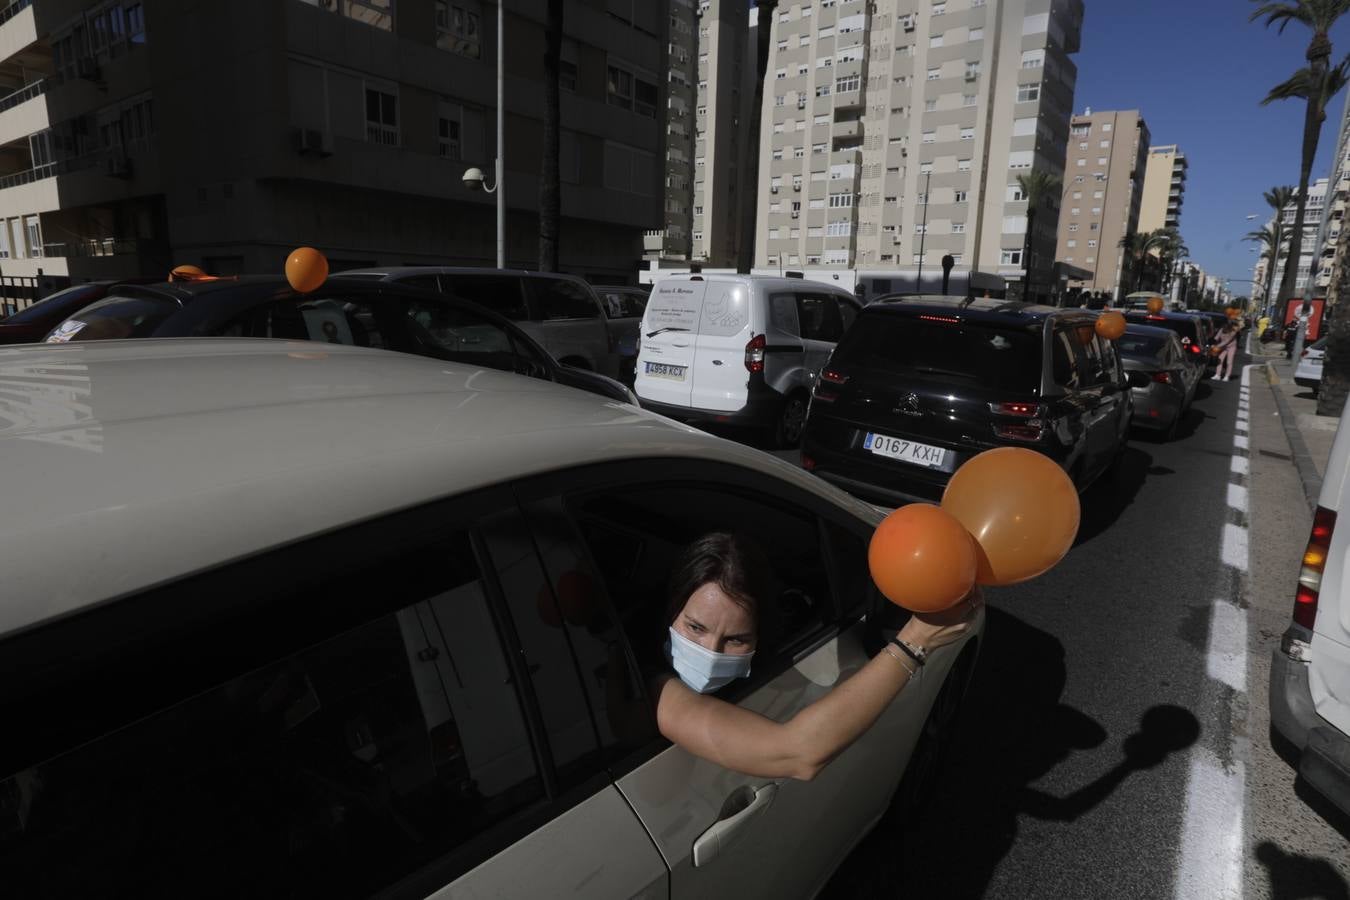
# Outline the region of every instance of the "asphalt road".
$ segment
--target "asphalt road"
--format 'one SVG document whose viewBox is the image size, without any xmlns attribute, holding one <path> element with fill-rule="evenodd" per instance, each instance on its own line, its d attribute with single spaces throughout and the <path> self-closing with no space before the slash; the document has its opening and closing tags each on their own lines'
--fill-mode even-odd
<svg viewBox="0 0 1350 900">
<path fill-rule="evenodd" d="M 1267 751 L 1250 772 L 1251 743 L 1269 741 L 1247 725 L 1252 696 L 1264 707 L 1264 669 L 1257 667 L 1249 684 L 1245 656 L 1268 648 L 1246 646 L 1247 543 L 1246 473 L 1246 429 L 1235 431 L 1241 385 L 1236 381 L 1205 384 L 1178 441 L 1134 437 L 1120 473 L 1086 492 L 1078 544 L 1055 570 L 1032 583 L 990 591 L 987 637 L 944 778 L 919 821 L 885 820 L 844 863 L 823 897 L 977 898 L 1350 897 L 1350 841 L 1343 821 L 1329 824 L 1294 794 L 1292 771 Z M 1301 805 L 1323 855 L 1296 853 L 1297 833 L 1273 850 L 1250 833 L 1285 804 Z M 1299 548 L 1306 535 L 1306 509 L 1293 515 L 1304 531 L 1291 539 Z M 1276 788 L 1248 791 L 1248 781 Z M 1298 504 L 1292 491 L 1278 503 Z M 1249 390 L 1270 391 L 1263 379 Z"/>
</svg>

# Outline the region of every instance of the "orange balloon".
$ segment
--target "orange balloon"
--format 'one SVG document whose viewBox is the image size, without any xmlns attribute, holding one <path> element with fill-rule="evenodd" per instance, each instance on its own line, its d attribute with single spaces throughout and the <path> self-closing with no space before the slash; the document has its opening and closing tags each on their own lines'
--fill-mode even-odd
<svg viewBox="0 0 1350 900">
<path fill-rule="evenodd" d="M 1149 313 L 1156 314 L 1163 310 L 1163 300 L 1159 297 L 1151 297 L 1147 302 L 1147 309 Z"/>
<path fill-rule="evenodd" d="M 1005 447 L 982 452 L 962 465 L 953 476 L 944 492 L 942 507 L 968 530 L 977 543 L 977 582 L 982 585 L 1009 585 L 1039 576 L 1059 562 L 1070 549 L 1078 531 L 1081 510 L 1077 490 L 1068 475 L 1050 458 L 1027 448 Z"/>
<path fill-rule="evenodd" d="M 186 264 L 174 267 L 171 271 L 169 281 L 183 281 L 197 279 L 206 277 L 206 272 L 195 265 Z"/>
<path fill-rule="evenodd" d="M 1123 314 L 1117 311 L 1110 311 L 1100 314 L 1095 324 L 1096 334 L 1107 340 L 1116 340 L 1126 332 L 1127 323 Z"/>
<path fill-rule="evenodd" d="M 301 247 L 291 253 L 285 264 L 285 271 L 288 282 L 294 290 L 300 293 L 312 292 L 322 286 L 328 275 L 328 263 L 323 254 L 311 247 Z"/>
<path fill-rule="evenodd" d="M 883 520 L 874 533 L 869 544 L 868 559 L 872 578 L 882 593 L 896 605 L 915 612 L 935 612 L 950 608 L 962 600 L 974 586 L 976 574 L 976 555 L 974 542 L 960 523 L 937 506 L 915 503 L 896 509 Z"/>
</svg>

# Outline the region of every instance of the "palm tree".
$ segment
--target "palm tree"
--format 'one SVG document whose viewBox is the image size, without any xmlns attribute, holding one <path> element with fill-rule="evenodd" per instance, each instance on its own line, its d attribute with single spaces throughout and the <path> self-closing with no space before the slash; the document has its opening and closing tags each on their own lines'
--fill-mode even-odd
<svg viewBox="0 0 1350 900">
<path fill-rule="evenodd" d="M 563 0 L 548 0 L 544 60 L 544 120 L 542 138 L 542 156 L 539 189 L 540 218 L 539 235 L 539 271 L 557 272 L 559 254 L 560 184 L 560 57 L 563 32 Z"/>
<path fill-rule="evenodd" d="M 1156 231 L 1144 233 L 1132 232 L 1123 236 L 1118 243 L 1119 248 L 1126 250 L 1134 291 L 1140 290 L 1142 284 L 1145 259 L 1154 248 L 1159 246 L 1165 239 L 1162 228 Z M 1132 293 L 1125 290 L 1125 294 Z"/>
<path fill-rule="evenodd" d="M 1281 0 L 1277 2 L 1253 1 L 1261 4 L 1250 16 L 1251 22 L 1264 18 L 1266 27 L 1277 26 L 1280 33 L 1293 21 L 1302 24 L 1314 32 L 1304 55 L 1309 65 L 1282 84 L 1275 87 L 1261 103 L 1265 105 L 1278 99 L 1300 98 L 1306 101 L 1301 153 L 1301 165 L 1293 233 L 1297 238 L 1292 240 L 1279 291 L 1279 301 L 1283 304 L 1294 291 L 1302 240 L 1308 185 L 1328 101 L 1344 82 L 1345 74 L 1342 63 L 1339 86 L 1330 81 L 1332 46 L 1328 33 L 1340 17 L 1350 10 L 1350 0 Z"/>
<path fill-rule="evenodd" d="M 746 182 L 748 190 L 755 191 L 759 178 L 758 147 L 760 146 L 764 83 L 770 49 L 770 40 L 774 15 L 778 0 L 754 0 L 758 13 L 756 43 L 756 70 L 747 139 L 750 150 L 747 155 L 746 172 Z M 747 204 L 740 224 L 741 234 L 737 256 L 737 272 L 749 274 L 754 263 L 756 221 L 752 204 Z"/>
<path fill-rule="evenodd" d="M 1189 255 L 1189 251 L 1184 242 L 1178 230 L 1174 227 L 1169 226 L 1161 229 L 1154 233 L 1159 237 L 1154 248 L 1158 250 L 1160 263 L 1158 288 L 1159 293 L 1167 294 L 1170 290 L 1174 264 L 1180 259 Z"/>
<path fill-rule="evenodd" d="M 1030 299 L 1032 259 L 1032 249 L 1034 234 L 1034 225 L 1036 210 L 1051 198 L 1059 196 L 1062 188 L 1062 178 L 1043 170 L 1034 170 L 1029 173 L 1017 175 L 1017 183 L 1027 202 L 1026 217 L 1026 232 L 1023 251 L 1024 283 L 1023 299 Z"/>
<path fill-rule="evenodd" d="M 1274 233 L 1273 239 L 1267 246 L 1272 254 L 1272 259 L 1267 272 L 1267 280 L 1263 301 L 1268 306 L 1274 298 L 1274 272 L 1283 254 L 1289 233 L 1283 221 L 1284 211 L 1294 199 L 1297 190 L 1292 186 L 1276 186 L 1263 193 L 1263 198 L 1273 210 L 1273 221 L 1271 227 Z"/>
<path fill-rule="evenodd" d="M 1261 259 L 1267 261 L 1265 279 L 1263 303 L 1268 305 L 1274 285 L 1274 271 L 1288 241 L 1288 233 L 1283 230 L 1278 218 L 1274 225 L 1264 227 L 1256 231 L 1249 232 L 1243 239 L 1260 244 L 1262 248 Z"/>
</svg>

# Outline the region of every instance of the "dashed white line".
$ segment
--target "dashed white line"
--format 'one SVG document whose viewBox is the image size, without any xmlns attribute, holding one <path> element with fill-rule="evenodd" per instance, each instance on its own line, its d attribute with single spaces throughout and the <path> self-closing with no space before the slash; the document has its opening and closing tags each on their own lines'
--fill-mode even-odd
<svg viewBox="0 0 1350 900">
<path fill-rule="evenodd" d="M 1247 458 L 1240 456 L 1233 456 L 1231 459 L 1231 469 L 1232 473 L 1244 476 L 1248 474 L 1249 466 Z"/>
<path fill-rule="evenodd" d="M 1241 435 L 1235 435 L 1234 444 L 1237 449 L 1244 451 L 1248 449 L 1248 437 Z"/>
<path fill-rule="evenodd" d="M 1246 692 L 1247 619 L 1244 611 L 1228 601 L 1220 599 L 1213 603 L 1207 659 L 1207 672 L 1210 677 L 1242 693 Z"/>
<path fill-rule="evenodd" d="M 1224 526 L 1222 542 L 1221 557 L 1223 563 L 1243 573 L 1247 572 L 1248 540 L 1247 530 L 1239 525 L 1229 523 Z"/>
<path fill-rule="evenodd" d="M 1240 485 L 1229 483 L 1227 490 L 1227 505 L 1237 511 L 1245 514 L 1247 510 L 1247 489 Z"/>
</svg>

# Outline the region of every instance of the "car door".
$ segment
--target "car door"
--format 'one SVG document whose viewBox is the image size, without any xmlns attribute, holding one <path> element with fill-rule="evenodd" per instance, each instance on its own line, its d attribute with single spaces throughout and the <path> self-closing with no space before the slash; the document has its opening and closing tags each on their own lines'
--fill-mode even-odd
<svg viewBox="0 0 1350 900">
<path fill-rule="evenodd" d="M 532 319 L 540 330 L 541 342 L 550 353 L 563 364 L 578 365 L 617 379 L 619 373 L 617 336 L 611 336 L 597 300 L 587 285 L 566 278 L 538 276 L 524 278 Z"/>
<path fill-rule="evenodd" d="M 1117 378 L 1115 354 L 1104 346 L 1106 342 L 1096 335 L 1083 330 L 1084 337 L 1076 344 L 1079 355 L 1079 371 L 1082 378 L 1080 393 L 1084 408 L 1085 456 L 1080 476 L 1086 483 L 1094 479 L 1113 457 L 1122 428 L 1121 419 L 1128 409 L 1121 404 L 1121 391 Z"/>
<path fill-rule="evenodd" d="M 496 541 L 489 557 L 484 531 L 519 518 L 508 490 L 496 489 L 383 517 L 164 585 L 0 642 L 0 693 L 12 728 L 0 757 L 0 866 L 10 896 L 380 896 L 394 898 L 481 895 L 516 897 L 667 896 L 667 870 L 638 819 L 603 771 L 575 785 L 559 776 L 560 747 L 549 744 L 527 672 L 536 665 L 557 683 L 577 677 L 564 656 L 523 658 L 502 595 L 543 581 L 531 552 Z M 19 677 L 41 669 L 43 679 Z"/>
<path fill-rule="evenodd" d="M 700 759 L 654 735 L 650 708 L 628 703 L 651 684 L 630 674 L 633 667 L 648 677 L 666 666 L 662 652 L 667 626 L 664 586 L 683 547 L 700 533 L 749 526 L 777 572 L 772 635 L 762 634 L 750 680 L 722 689 L 722 698 L 783 722 L 870 660 L 864 623 L 858 621 L 865 593 L 866 523 L 823 517 L 792 486 L 729 465 L 664 463 L 659 472 L 642 463 L 542 482 L 521 494 L 540 546 L 547 546 L 546 563 L 552 582 L 594 589 L 605 597 L 598 610 L 578 611 L 575 597 L 553 613 L 581 649 L 578 662 L 600 716 L 602 739 L 615 744 L 611 765 L 616 782 L 671 867 L 671 898 L 742 898 L 750 896 L 810 896 L 887 807 L 941 678 L 900 695 L 872 729 L 810 782 L 747 776 Z M 580 551 L 566 549 L 564 515 Z"/>
<path fill-rule="evenodd" d="M 804 386 L 809 387 L 813 385 L 821 370 L 825 367 L 834 348 L 844 332 L 844 323 L 837 299 L 830 292 L 805 290 L 797 292 L 798 308 L 804 353 Z"/>
</svg>

